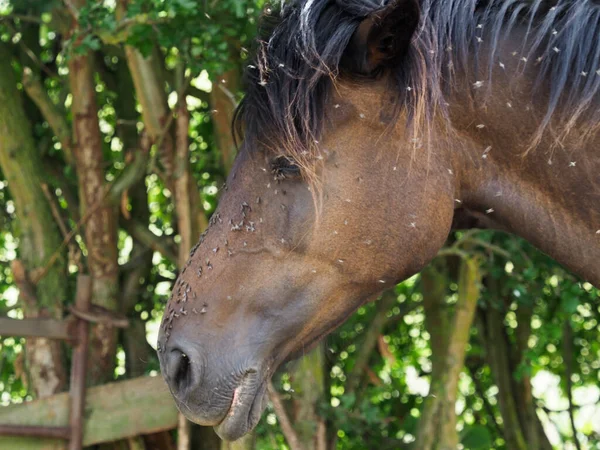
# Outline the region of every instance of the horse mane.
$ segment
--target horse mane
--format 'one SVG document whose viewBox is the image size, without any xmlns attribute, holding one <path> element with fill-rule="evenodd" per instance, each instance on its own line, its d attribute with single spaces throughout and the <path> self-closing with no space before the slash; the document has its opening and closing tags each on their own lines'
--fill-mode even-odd
<svg viewBox="0 0 600 450">
<path fill-rule="evenodd" d="M 593 126 L 586 132 L 591 135 L 600 121 L 597 104 L 600 81 L 600 7 L 592 0 L 420 0 L 421 21 L 403 61 L 390 71 L 392 88 L 396 95 L 396 110 L 405 110 L 414 139 L 423 137 L 434 116 L 446 113 L 448 95 L 458 84 L 456 73 L 475 78 L 487 73 L 486 79 L 476 78 L 476 84 L 491 89 L 492 68 L 505 65 L 498 58 L 499 47 L 516 24 L 526 28 L 526 38 L 514 54 L 524 71 L 527 64 L 535 64 L 538 70 L 533 91 L 543 88 L 547 98 L 547 107 L 540 126 L 532 141 L 532 147 L 538 143 L 554 118 L 560 113 L 561 131 L 553 133 L 556 140 L 564 139 L 584 115 Z M 324 111 L 338 78 L 344 74 L 345 51 L 354 33 L 362 21 L 385 6 L 389 2 L 376 0 L 290 0 L 265 10 L 256 55 L 245 71 L 246 95 L 235 113 L 234 128 L 237 137 L 270 149 L 275 153 L 293 158 L 298 165 L 310 171 L 317 151 L 317 144 L 325 122 Z M 485 53 L 479 51 L 485 41 Z"/>
</svg>

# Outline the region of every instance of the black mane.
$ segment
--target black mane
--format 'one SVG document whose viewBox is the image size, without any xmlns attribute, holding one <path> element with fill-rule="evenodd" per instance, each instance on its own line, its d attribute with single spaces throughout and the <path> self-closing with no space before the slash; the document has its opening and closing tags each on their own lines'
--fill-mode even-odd
<svg viewBox="0 0 600 450">
<path fill-rule="evenodd" d="M 538 69 L 536 87 L 547 89 L 548 102 L 542 123 L 534 140 L 539 140 L 553 117 L 559 114 L 563 124 L 557 139 L 563 138 L 585 115 L 594 125 L 600 122 L 597 110 L 600 84 L 600 9 L 593 0 L 420 0 L 421 21 L 404 61 L 395 68 L 392 76 L 399 109 L 405 108 L 414 133 L 418 135 L 437 112 L 444 112 L 448 93 L 457 82 L 455 73 L 477 76 L 471 73 L 474 59 L 479 67 L 477 72 L 490 74 L 478 83 L 491 85 L 492 67 L 504 65 L 497 55 L 499 45 L 516 25 L 527 27 L 527 39 L 515 55 L 524 65 L 535 64 Z M 282 2 L 279 7 L 266 10 L 255 58 L 245 71 L 246 95 L 236 113 L 234 124 L 237 134 L 251 144 L 259 144 L 271 149 L 277 154 L 291 155 L 301 165 L 308 168 L 324 123 L 324 106 L 328 103 L 336 78 L 343 72 L 346 48 L 358 26 L 365 18 L 383 8 L 388 1 L 364 0 L 296 0 Z M 479 52 L 485 39 L 486 53 Z"/>
</svg>

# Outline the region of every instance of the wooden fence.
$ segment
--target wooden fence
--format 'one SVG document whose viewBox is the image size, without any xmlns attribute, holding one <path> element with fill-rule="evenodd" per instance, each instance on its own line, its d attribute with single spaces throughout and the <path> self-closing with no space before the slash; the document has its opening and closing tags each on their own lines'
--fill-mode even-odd
<svg viewBox="0 0 600 450">
<path fill-rule="evenodd" d="M 126 320 L 101 314 L 91 306 L 91 278 L 81 274 L 77 281 L 77 291 L 75 305 L 71 310 L 72 315 L 65 320 L 43 319 L 22 319 L 0 318 L 0 335 L 33 338 L 39 337 L 64 340 L 73 345 L 70 391 L 39 400 L 0 408 L 0 449 L 39 450 L 52 450 L 64 448 L 64 440 L 68 441 L 68 450 L 81 450 L 83 446 L 113 441 L 175 428 L 178 421 L 176 408 L 166 385 L 161 377 L 145 377 L 86 389 L 85 385 L 90 322 L 110 322 L 111 326 L 124 327 L 128 325 Z"/>
</svg>

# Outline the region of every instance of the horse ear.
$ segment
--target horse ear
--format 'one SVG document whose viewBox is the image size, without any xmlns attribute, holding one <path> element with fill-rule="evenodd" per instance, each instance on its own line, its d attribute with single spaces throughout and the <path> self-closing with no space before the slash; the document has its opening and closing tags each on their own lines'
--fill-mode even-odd
<svg viewBox="0 0 600 450">
<path fill-rule="evenodd" d="M 377 10 L 364 19 L 356 30 L 346 51 L 342 62 L 343 66 L 351 71 L 367 75 L 375 73 L 387 67 L 391 67 L 400 63 L 408 51 L 412 37 L 419 24 L 420 16 L 419 0 L 389 0 L 387 5 Z"/>
</svg>

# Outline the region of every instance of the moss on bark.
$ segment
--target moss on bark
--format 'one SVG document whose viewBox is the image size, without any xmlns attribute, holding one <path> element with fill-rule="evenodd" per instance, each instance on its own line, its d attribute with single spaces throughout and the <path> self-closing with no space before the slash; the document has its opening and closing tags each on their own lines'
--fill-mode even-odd
<svg viewBox="0 0 600 450">
<path fill-rule="evenodd" d="M 32 136 L 31 125 L 26 116 L 13 68 L 7 61 L 11 61 L 12 56 L 6 45 L 0 43 L 0 58 L 4 63 L 0 65 L 0 165 L 13 198 L 18 219 L 13 225 L 13 231 L 19 240 L 19 259 L 23 262 L 25 272 L 21 277 L 21 283 L 30 283 L 34 273 L 45 266 L 51 256 L 59 247 L 62 241 L 61 236 L 41 187 L 45 177 L 44 168 Z M 27 359 L 33 391 L 40 397 L 51 395 L 64 389 L 66 385 L 66 376 L 62 361 L 62 351 L 59 344 L 45 339 L 27 341 Z M 67 294 L 65 281 L 66 258 L 61 255 L 32 290 L 35 297 L 21 296 L 24 313 L 27 317 L 44 316 L 58 318 L 62 318 L 62 304 Z"/>
</svg>

